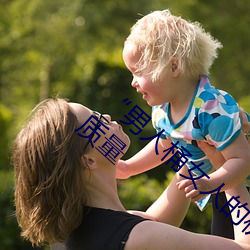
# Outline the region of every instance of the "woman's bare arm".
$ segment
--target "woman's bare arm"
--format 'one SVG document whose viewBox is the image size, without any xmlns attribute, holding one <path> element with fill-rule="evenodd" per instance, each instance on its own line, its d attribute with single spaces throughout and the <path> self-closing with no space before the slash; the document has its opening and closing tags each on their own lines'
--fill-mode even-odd
<svg viewBox="0 0 250 250">
<path fill-rule="evenodd" d="M 250 236 L 242 232 L 243 224 L 234 227 L 235 235 L 235 240 L 232 240 L 216 236 L 198 234 L 189 232 L 175 227 L 167 224 L 151 221 L 144 221 L 135 226 L 131 232 L 128 240 L 125 246 L 125 250 L 143 250 L 147 249 L 162 250 L 184 250 L 182 249 L 191 250 L 198 250 L 202 249 L 206 250 L 217 249 L 244 250 L 250 250 Z M 244 186 L 241 185 L 237 187 L 226 191 L 227 197 L 229 200 L 232 197 L 240 196 L 240 200 L 242 204 L 246 202 L 250 205 L 250 197 L 248 192 Z M 236 210 L 232 215 L 233 220 L 238 221 Z M 249 213 L 246 219 L 245 217 L 245 221 L 250 220 L 250 217 Z"/>
</svg>

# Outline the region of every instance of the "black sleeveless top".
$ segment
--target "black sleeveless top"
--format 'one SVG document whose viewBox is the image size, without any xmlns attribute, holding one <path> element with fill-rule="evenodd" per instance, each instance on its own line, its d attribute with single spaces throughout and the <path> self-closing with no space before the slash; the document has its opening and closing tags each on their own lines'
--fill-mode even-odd
<svg viewBox="0 0 250 250">
<path fill-rule="evenodd" d="M 130 233 L 134 226 L 143 221 L 148 220 L 141 217 L 124 212 L 116 211 L 108 209 L 95 208 L 91 207 L 85 207 L 84 215 L 80 226 L 73 231 L 66 242 L 66 249 L 69 250 L 123 250 Z"/>
</svg>

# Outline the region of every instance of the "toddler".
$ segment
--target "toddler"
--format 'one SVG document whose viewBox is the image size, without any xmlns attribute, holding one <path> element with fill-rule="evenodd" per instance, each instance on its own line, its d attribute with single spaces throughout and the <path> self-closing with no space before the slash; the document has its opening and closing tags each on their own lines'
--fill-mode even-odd
<svg viewBox="0 0 250 250">
<path fill-rule="evenodd" d="M 239 117 L 239 110 L 237 104 L 231 95 L 212 86 L 208 71 L 217 55 L 217 50 L 222 47 L 221 43 L 204 30 L 198 22 L 193 23 L 171 14 L 169 10 L 153 12 L 143 17 L 132 27 L 131 32 L 125 42 L 123 53 L 123 58 L 126 66 L 133 75 L 132 85 L 142 97 L 152 108 L 152 119 L 153 125 L 157 132 L 161 134 L 158 143 L 158 151 L 160 155 L 155 154 L 155 145 L 157 138 L 154 139 L 133 157 L 125 161 L 120 161 L 117 171 L 117 178 L 124 178 L 144 172 L 162 163 L 161 159 L 166 155 L 163 151 L 173 146 L 171 142 L 180 148 L 184 147 L 190 154 L 186 164 L 189 169 L 194 168 L 192 172 L 195 175 L 201 175 L 201 171 L 194 169 L 196 165 L 211 178 L 203 177 L 195 181 L 197 191 L 189 180 L 182 184 L 188 198 L 197 201 L 202 210 L 210 197 L 202 195 L 198 191 L 208 192 L 214 190 L 225 183 L 220 192 L 233 187 L 244 181 L 250 173 L 250 149 L 244 135 L 241 131 L 241 123 Z M 198 140 L 204 140 L 218 149 L 226 160 L 224 164 L 216 171 L 212 172 L 212 166 L 202 150 L 198 146 Z M 167 160 L 172 154 L 168 154 Z"/>
</svg>

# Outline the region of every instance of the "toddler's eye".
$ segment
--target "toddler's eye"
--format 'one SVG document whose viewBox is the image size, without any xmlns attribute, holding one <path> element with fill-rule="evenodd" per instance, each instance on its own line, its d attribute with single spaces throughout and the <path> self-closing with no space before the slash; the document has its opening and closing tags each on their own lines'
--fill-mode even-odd
<svg viewBox="0 0 250 250">
<path fill-rule="evenodd" d="M 142 72 L 140 71 L 136 71 L 136 73 L 135 71 L 133 75 L 138 77 L 142 76 Z"/>
</svg>

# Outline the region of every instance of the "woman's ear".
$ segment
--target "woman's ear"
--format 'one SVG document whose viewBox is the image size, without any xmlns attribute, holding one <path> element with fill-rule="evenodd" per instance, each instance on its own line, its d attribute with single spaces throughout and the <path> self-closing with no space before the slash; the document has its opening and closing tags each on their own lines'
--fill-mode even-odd
<svg viewBox="0 0 250 250">
<path fill-rule="evenodd" d="M 178 58 L 174 57 L 171 59 L 171 69 L 174 77 L 178 76 L 180 72 L 179 66 L 179 62 Z"/>
<path fill-rule="evenodd" d="M 82 159 L 85 165 L 87 165 L 87 166 L 90 170 L 93 169 L 97 168 L 96 162 L 94 157 L 90 156 L 91 155 L 84 154 L 82 157 Z"/>
</svg>

